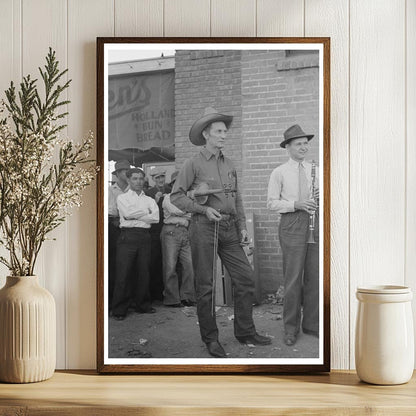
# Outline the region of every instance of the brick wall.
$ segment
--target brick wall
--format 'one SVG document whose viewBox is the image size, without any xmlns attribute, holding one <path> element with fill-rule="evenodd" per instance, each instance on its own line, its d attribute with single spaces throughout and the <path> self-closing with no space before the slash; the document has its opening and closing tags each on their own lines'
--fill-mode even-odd
<svg viewBox="0 0 416 416">
<path fill-rule="evenodd" d="M 191 144 L 189 140 L 189 131 L 194 121 L 200 117 L 206 107 L 213 107 L 220 112 L 234 116 L 233 123 L 228 135 L 224 154 L 230 158 L 235 163 L 238 175 L 241 179 L 241 162 L 242 158 L 241 129 L 241 51 L 200 51 L 178 50 L 175 56 L 175 162 L 179 169 L 185 160 L 198 152 L 200 148 Z"/>
<path fill-rule="evenodd" d="M 316 54 L 302 53 L 288 54 L 284 51 L 242 51 L 242 97 L 243 165 L 243 195 L 246 211 L 255 213 L 256 219 L 256 226 L 259 272 L 263 293 L 269 293 L 276 290 L 283 281 L 282 272 L 282 259 L 277 230 L 279 216 L 268 211 L 266 206 L 268 181 L 273 169 L 287 160 L 286 150 L 279 147 L 284 131 L 293 124 L 300 124 L 304 131 L 316 134 L 311 143 L 311 148 L 308 160 L 318 160 L 319 127 L 318 108 L 319 101 L 318 76 L 318 58 Z"/>
</svg>

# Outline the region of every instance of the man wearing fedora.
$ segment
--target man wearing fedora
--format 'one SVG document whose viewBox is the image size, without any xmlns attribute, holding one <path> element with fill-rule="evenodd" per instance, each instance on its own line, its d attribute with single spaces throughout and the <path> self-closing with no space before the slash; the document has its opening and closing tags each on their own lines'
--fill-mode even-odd
<svg viewBox="0 0 416 416">
<path fill-rule="evenodd" d="M 108 190 L 108 260 L 109 274 L 108 278 L 109 296 L 109 303 L 110 309 L 113 294 L 117 270 L 116 267 L 116 247 L 117 241 L 120 231 L 119 224 L 120 226 L 120 220 L 117 205 L 117 197 L 125 192 L 128 188 L 128 181 L 125 173 L 130 169 L 130 163 L 126 160 L 120 160 L 115 163 L 115 169 L 112 173 L 116 179 L 115 183 L 110 186 Z"/>
<path fill-rule="evenodd" d="M 161 237 L 163 260 L 164 290 L 164 305 L 172 307 L 191 306 L 195 306 L 194 275 L 188 231 L 191 215 L 182 211 L 170 202 L 170 193 L 164 197 L 163 204 L 164 222 L 161 233 Z M 173 186 L 179 171 L 175 171 L 172 175 L 170 184 Z M 178 263 L 180 266 L 180 280 L 178 273 Z"/>
<path fill-rule="evenodd" d="M 240 342 L 258 345 L 266 345 L 271 343 L 271 339 L 257 334 L 253 320 L 252 309 L 254 298 L 254 285 L 253 272 L 241 245 L 248 242 L 245 217 L 241 195 L 238 188 L 236 171 L 232 161 L 222 154 L 228 130 L 233 120 L 232 116 L 221 114 L 212 108 L 207 108 L 202 116 L 191 127 L 189 135 L 190 141 L 196 146 L 204 146 L 197 155 L 185 161 L 172 190 L 171 202 L 183 211 L 192 213 L 190 228 L 190 237 L 192 257 L 195 275 L 195 283 L 199 326 L 202 339 L 207 346 L 210 355 L 221 358 L 226 357 L 226 353 L 218 340 L 218 331 L 213 300 L 214 284 L 214 256 L 218 254 L 231 277 L 234 289 L 234 335 Z M 202 204 L 188 196 L 187 192 L 196 189 L 201 183 L 205 183 L 212 189 L 227 189 L 232 191 L 227 193 L 222 191 L 208 196 L 206 202 Z"/>
<path fill-rule="evenodd" d="M 166 194 L 170 193 L 171 189 L 169 185 L 165 183 L 166 175 L 166 169 L 159 166 L 157 166 L 151 170 L 150 174 L 155 184 L 155 185 L 146 191 L 146 195 L 154 199 L 159 209 L 159 221 L 151 226 L 150 232 L 151 236 L 151 248 L 150 283 L 150 293 L 153 300 L 162 300 L 163 296 L 164 284 L 163 285 L 162 250 L 160 238 L 163 222 L 163 210 L 162 205 L 164 197 Z"/>
<path fill-rule="evenodd" d="M 279 238 L 283 256 L 284 293 L 283 314 L 285 337 L 285 342 L 289 347 L 295 344 L 301 326 L 303 333 L 319 337 L 319 221 L 316 202 L 319 197 L 319 183 L 317 167 L 315 173 L 315 194 L 312 196 L 312 165 L 305 161 L 309 148 L 309 142 L 315 135 L 305 133 L 299 125 L 293 125 L 284 132 L 284 139 L 279 145 L 288 151 L 289 157 L 288 161 L 274 169 L 269 180 L 267 205 L 269 209 L 281 214 L 279 229 Z M 314 235 L 315 244 L 308 243 L 310 215 L 316 215 Z"/>
</svg>

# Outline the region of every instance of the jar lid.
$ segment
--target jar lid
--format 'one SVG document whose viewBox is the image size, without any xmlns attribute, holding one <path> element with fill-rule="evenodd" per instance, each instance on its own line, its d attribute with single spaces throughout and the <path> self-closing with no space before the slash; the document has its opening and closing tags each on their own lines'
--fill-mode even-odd
<svg viewBox="0 0 416 416">
<path fill-rule="evenodd" d="M 411 289 L 410 288 L 406 286 L 392 285 L 373 285 L 375 286 L 362 287 L 358 287 L 357 290 L 358 293 L 383 294 L 401 294 L 410 293 Z"/>
</svg>

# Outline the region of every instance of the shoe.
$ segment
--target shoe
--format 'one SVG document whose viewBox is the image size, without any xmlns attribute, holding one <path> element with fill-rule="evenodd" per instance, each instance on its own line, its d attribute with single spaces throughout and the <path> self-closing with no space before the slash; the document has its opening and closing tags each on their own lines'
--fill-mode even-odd
<svg viewBox="0 0 416 416">
<path fill-rule="evenodd" d="M 226 355 L 225 351 L 221 345 L 218 341 L 212 341 L 214 342 L 210 342 L 206 343 L 208 351 L 211 356 L 219 358 L 223 358 L 227 356 Z"/>
<path fill-rule="evenodd" d="M 264 336 L 257 334 L 259 333 L 254 333 L 256 334 L 242 337 L 236 337 L 239 342 L 243 344 L 264 345 L 268 345 L 272 343 L 271 338 Z"/>
<path fill-rule="evenodd" d="M 124 315 L 113 315 L 113 318 L 118 321 L 121 321 L 125 319 L 127 317 Z"/>
<path fill-rule="evenodd" d="M 145 309 L 137 308 L 136 311 L 137 313 L 142 314 L 151 314 L 156 313 L 156 309 L 152 307 L 149 307 Z"/>
<path fill-rule="evenodd" d="M 177 303 L 175 304 L 170 304 L 164 305 L 164 306 L 172 308 L 179 308 L 183 306 L 183 304 L 181 303 Z"/>
<path fill-rule="evenodd" d="M 315 337 L 319 338 L 319 331 L 315 331 L 306 329 L 307 328 L 303 328 L 302 330 L 304 334 L 310 335 Z"/>
<path fill-rule="evenodd" d="M 284 341 L 287 346 L 292 346 L 296 343 L 297 339 L 296 335 L 290 334 L 286 334 L 285 337 Z"/>
<path fill-rule="evenodd" d="M 182 305 L 187 307 L 191 307 L 196 305 L 196 302 L 193 301 L 189 299 L 185 299 L 187 300 L 182 300 Z"/>
</svg>

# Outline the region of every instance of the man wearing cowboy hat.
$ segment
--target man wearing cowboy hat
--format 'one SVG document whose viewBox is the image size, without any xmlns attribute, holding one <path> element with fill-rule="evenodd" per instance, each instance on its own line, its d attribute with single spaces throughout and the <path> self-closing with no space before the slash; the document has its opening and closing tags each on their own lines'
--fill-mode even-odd
<svg viewBox="0 0 416 416">
<path fill-rule="evenodd" d="M 197 311 L 201 336 L 212 356 L 222 358 L 227 356 L 218 339 L 218 332 L 213 301 L 214 283 L 214 256 L 218 254 L 231 277 L 234 288 L 234 335 L 242 343 L 265 345 L 272 343 L 270 338 L 257 334 L 252 315 L 252 307 L 254 299 L 254 283 L 252 270 L 241 244 L 248 242 L 248 237 L 242 200 L 238 187 L 236 171 L 232 162 L 222 154 L 228 129 L 234 117 L 218 113 L 214 108 L 207 108 L 203 116 L 198 119 L 190 129 L 189 138 L 194 145 L 204 146 L 196 156 L 186 160 L 173 187 L 171 202 L 183 211 L 192 213 L 190 236 L 192 258 L 195 274 L 195 284 L 197 300 Z M 218 193 L 209 195 L 204 203 L 189 197 L 187 192 L 196 189 L 201 183 L 205 183 L 212 189 L 221 189 Z M 233 191 L 225 193 L 223 189 Z M 213 252 L 217 246 L 217 253 Z"/>
<path fill-rule="evenodd" d="M 156 184 L 146 191 L 146 195 L 154 199 L 159 209 L 159 223 L 152 224 L 150 232 L 151 236 L 151 255 L 150 278 L 150 293 L 153 300 L 162 300 L 163 296 L 164 284 L 163 285 L 162 250 L 160 238 L 163 222 L 163 210 L 162 205 L 165 194 L 169 194 L 171 190 L 170 186 L 165 183 L 166 175 L 166 170 L 158 165 L 151 170 L 150 175 Z"/>
<path fill-rule="evenodd" d="M 164 197 L 163 203 L 164 223 L 161 233 L 161 239 L 163 259 L 164 293 L 163 291 L 164 300 L 163 301 L 164 305 L 172 307 L 191 306 L 195 306 L 194 281 L 194 276 L 188 230 L 191 214 L 183 212 L 170 202 L 170 193 Z M 175 171 L 172 175 L 170 184 L 173 186 L 179 171 Z M 180 282 L 177 267 L 178 261 L 181 266 Z"/>
<path fill-rule="evenodd" d="M 317 206 L 315 202 L 319 197 L 317 168 L 315 180 L 315 195 L 311 195 L 312 171 L 312 165 L 304 160 L 309 150 L 309 141 L 315 136 L 311 134 L 305 134 L 299 125 L 293 125 L 284 132 L 284 139 L 279 146 L 288 150 L 289 160 L 273 170 L 269 180 L 267 205 L 270 210 L 280 213 L 279 238 L 283 256 L 284 291 L 283 318 L 285 334 L 285 343 L 289 346 L 295 344 L 301 325 L 303 333 L 319 337 L 319 219 L 317 215 Z M 316 244 L 308 244 L 309 220 L 311 214 L 316 216 L 314 235 Z"/>
<path fill-rule="evenodd" d="M 116 179 L 115 183 L 110 186 L 108 190 L 108 241 L 109 275 L 109 304 L 111 309 L 111 302 L 113 294 L 117 270 L 116 269 L 116 244 L 120 231 L 119 224 L 120 220 L 116 201 L 118 196 L 124 193 L 128 188 L 128 181 L 125 173 L 130 169 L 130 163 L 126 160 L 120 160 L 115 163 L 115 169 L 112 173 Z"/>
</svg>

